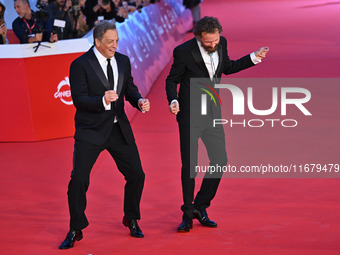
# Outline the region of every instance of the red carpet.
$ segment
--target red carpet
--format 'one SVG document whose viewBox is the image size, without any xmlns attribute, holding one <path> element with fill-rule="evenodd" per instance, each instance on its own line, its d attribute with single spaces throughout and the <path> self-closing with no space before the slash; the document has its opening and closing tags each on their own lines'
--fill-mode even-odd
<svg viewBox="0 0 340 255">
<path fill-rule="evenodd" d="M 151 102 L 151 113 L 137 114 L 132 122 L 146 177 L 146 181 L 141 205 L 142 213 L 141 227 L 145 235 L 144 239 L 137 240 L 130 237 L 126 228 L 122 224 L 123 190 L 124 180 L 107 152 L 101 154 L 92 172 L 88 200 L 87 215 L 91 225 L 84 230 L 84 239 L 71 250 L 61 251 L 57 249 L 68 229 L 67 186 L 72 166 L 73 139 L 69 138 L 35 143 L 0 143 L 1 180 L 0 191 L 0 241 L 1 253 L 7 255 L 50 254 L 156 254 L 217 254 L 246 255 L 281 254 L 340 255 L 340 179 L 223 179 L 215 199 L 208 213 L 219 225 L 217 229 L 204 228 L 195 221 L 193 230 L 185 234 L 176 233 L 176 229 L 181 219 L 181 201 L 179 143 L 177 125 L 173 115 L 168 112 L 164 86 L 170 65 L 161 74 L 148 96 Z M 235 59 L 267 44 L 271 49 L 267 59 L 259 65 L 232 77 L 339 77 L 340 51 L 340 38 L 337 25 L 340 3 L 320 1 L 240 1 L 206 0 L 202 6 L 203 15 L 219 16 L 229 43 L 229 55 Z M 265 153 L 253 146 L 255 141 L 248 141 L 245 132 L 230 129 L 227 134 L 228 156 L 234 161 L 250 158 L 266 159 L 268 155 L 280 155 L 280 148 Z M 313 134 L 333 141 L 334 148 L 322 147 L 321 153 L 332 152 L 328 159 L 338 160 L 339 136 L 334 130 L 339 127 L 338 115 L 333 115 L 333 119 L 322 119 L 327 123 L 320 123 L 319 129 L 313 129 Z M 259 146 L 271 144 L 273 137 L 269 136 L 264 139 L 258 138 Z M 309 141 L 300 140 L 315 148 L 319 145 Z M 305 159 L 311 158 L 303 152 L 295 152 Z M 339 94 L 340 88 L 334 88 L 332 94 Z M 339 102 L 324 101 L 325 105 Z M 325 135 L 330 129 L 331 135 Z"/>
</svg>

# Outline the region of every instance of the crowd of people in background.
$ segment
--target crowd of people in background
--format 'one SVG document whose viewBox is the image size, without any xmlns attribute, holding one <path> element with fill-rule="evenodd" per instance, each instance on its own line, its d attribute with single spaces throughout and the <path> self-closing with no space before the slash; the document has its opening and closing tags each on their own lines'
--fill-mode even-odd
<svg viewBox="0 0 340 255">
<path fill-rule="evenodd" d="M 19 16 L 13 21 L 12 26 L 13 31 L 21 43 L 29 43 L 45 41 L 46 42 L 55 42 L 59 40 L 78 38 L 82 37 L 102 20 L 112 20 L 115 22 L 124 22 L 128 15 L 136 11 L 140 12 L 142 8 L 161 0 L 53 0 L 37 0 L 36 6 L 38 11 L 33 11 L 28 0 L 14 0 L 14 7 Z M 7 28 L 4 22 L 4 17 L 5 7 L 0 1 L 0 44 L 7 43 L 6 35 Z"/>
</svg>

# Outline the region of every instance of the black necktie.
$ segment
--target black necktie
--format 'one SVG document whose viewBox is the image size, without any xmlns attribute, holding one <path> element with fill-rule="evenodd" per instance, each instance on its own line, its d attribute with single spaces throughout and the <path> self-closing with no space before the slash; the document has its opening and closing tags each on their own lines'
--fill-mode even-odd
<svg viewBox="0 0 340 255">
<path fill-rule="evenodd" d="M 110 90 L 113 90 L 114 88 L 114 80 L 113 71 L 112 67 L 110 63 L 111 59 L 107 59 L 108 62 L 107 67 L 107 73 L 108 79 L 110 86 Z"/>
</svg>

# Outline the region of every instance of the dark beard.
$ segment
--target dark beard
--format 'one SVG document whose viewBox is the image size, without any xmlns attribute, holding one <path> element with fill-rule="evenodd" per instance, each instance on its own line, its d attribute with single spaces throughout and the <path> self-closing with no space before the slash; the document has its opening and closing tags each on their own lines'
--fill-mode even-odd
<svg viewBox="0 0 340 255">
<path fill-rule="evenodd" d="M 209 54 L 211 53 L 215 53 L 213 52 L 217 51 L 219 45 L 218 43 L 215 47 L 211 47 L 205 46 L 202 42 L 201 45 Z"/>
</svg>

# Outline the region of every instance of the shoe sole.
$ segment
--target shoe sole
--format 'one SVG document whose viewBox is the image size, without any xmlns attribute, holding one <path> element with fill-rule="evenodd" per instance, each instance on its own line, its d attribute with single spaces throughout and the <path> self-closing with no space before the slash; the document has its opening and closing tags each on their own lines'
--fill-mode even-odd
<svg viewBox="0 0 340 255">
<path fill-rule="evenodd" d="M 61 248 L 59 245 L 59 249 L 62 250 L 66 250 L 74 247 L 74 243 L 77 241 L 79 241 L 83 239 L 83 236 L 80 237 L 74 240 L 73 245 L 69 247 L 67 247 Z"/>
<path fill-rule="evenodd" d="M 208 225 L 204 223 L 205 222 L 198 220 L 200 219 L 197 219 L 200 223 L 202 226 L 213 228 L 217 228 L 217 224 L 215 225 Z"/>
<path fill-rule="evenodd" d="M 193 226 L 192 226 L 187 229 L 177 229 L 178 233 L 179 232 L 185 233 L 191 231 L 189 230 L 193 228 Z"/>
<path fill-rule="evenodd" d="M 182 233 L 186 233 L 190 231 L 190 229 L 177 229 L 177 232 Z"/>
<path fill-rule="evenodd" d="M 202 226 L 213 228 L 217 228 L 217 225 L 211 226 L 213 225 L 206 225 L 201 223 Z"/>
</svg>

